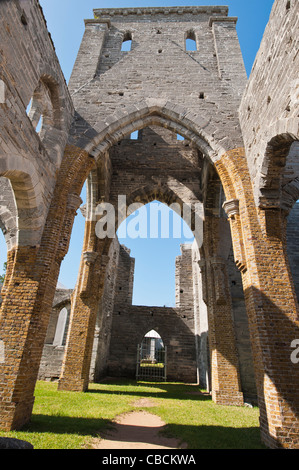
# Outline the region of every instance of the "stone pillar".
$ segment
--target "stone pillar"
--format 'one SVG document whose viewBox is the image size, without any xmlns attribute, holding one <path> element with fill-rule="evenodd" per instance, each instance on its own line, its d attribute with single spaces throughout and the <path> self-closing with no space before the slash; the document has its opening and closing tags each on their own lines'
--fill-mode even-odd
<svg viewBox="0 0 299 470">
<path fill-rule="evenodd" d="M 34 340 L 39 338 L 38 329 L 40 322 L 34 310 L 38 286 L 38 282 L 33 277 L 38 247 L 19 247 L 15 253 L 15 260 L 13 269 L 3 302 L 1 310 L 0 323 L 0 336 L 2 347 L 2 360 L 0 364 L 0 429 L 7 431 L 20 427 L 30 419 L 34 400 L 33 394 L 36 378 L 31 364 L 39 360 L 38 353 L 38 344 L 34 345 Z"/>
<path fill-rule="evenodd" d="M 8 258 L 13 264 L 5 290 L 5 294 L 1 309 L 0 322 L 0 335 L 2 359 L 0 365 L 0 428 L 6 431 L 20 428 L 30 420 L 34 399 L 34 391 L 46 335 L 61 262 L 66 253 L 75 214 L 75 208 L 68 198 L 70 189 L 69 185 L 79 173 L 80 166 L 86 162 L 87 169 L 91 166 L 88 155 L 80 150 L 75 152 L 72 148 L 68 159 L 67 154 L 62 164 L 48 214 L 41 241 L 39 246 L 20 246 L 16 248 L 14 253 L 8 253 Z M 81 184 L 85 181 L 82 176 Z"/>
<path fill-rule="evenodd" d="M 227 271 L 226 266 L 226 261 L 219 256 L 215 256 L 210 259 L 207 264 L 207 268 L 208 276 L 207 280 L 208 300 L 209 338 L 211 360 L 212 392 L 212 397 L 215 403 L 222 405 L 232 405 L 239 406 L 243 405 L 243 395 L 241 389 L 238 358 L 235 339 L 232 310 L 231 298 Z"/>
<path fill-rule="evenodd" d="M 293 345 L 299 338 L 299 320 L 297 300 L 286 252 L 284 215 L 276 210 L 259 210 L 259 219 L 264 237 L 260 241 L 258 249 L 255 254 L 256 269 L 254 273 L 248 261 L 248 272 L 244 275 L 245 296 L 251 331 L 253 353 L 255 364 L 260 413 L 261 433 L 263 441 L 270 447 L 299 448 L 299 364 L 293 354 L 295 350 Z"/>
<path fill-rule="evenodd" d="M 83 250 L 78 279 L 72 304 L 69 329 L 64 360 L 62 367 L 61 375 L 58 386 L 59 390 L 80 391 L 85 391 L 88 389 L 89 375 L 97 315 L 102 292 L 106 266 L 108 262 L 108 256 L 103 255 L 103 243 L 96 240 L 95 227 L 95 221 L 86 221 Z"/>
<path fill-rule="evenodd" d="M 247 165 L 243 151 L 237 149 L 225 155 L 216 164 L 217 170 L 224 184 L 227 200 L 224 206 L 229 217 L 236 261 L 242 274 L 242 279 L 249 325 L 260 414 L 260 426 L 262 440 L 269 448 L 299 448 L 299 364 L 296 360 L 295 340 L 299 339 L 299 320 L 297 299 L 286 253 L 284 214 L 280 210 L 260 209 L 256 207 Z M 233 210 L 227 210 L 230 206 Z"/>
<path fill-rule="evenodd" d="M 221 232 L 221 218 L 206 214 L 204 228 L 204 240 L 203 251 L 205 258 L 200 260 L 200 266 L 203 282 L 203 299 L 207 305 L 209 330 L 209 341 L 211 370 L 212 396 L 215 403 L 223 405 L 233 405 L 240 406 L 244 404 L 240 381 L 239 364 L 234 328 L 231 296 L 227 268 L 226 266 L 227 260 L 221 256 L 219 252 L 222 245 L 222 237 L 228 235 Z"/>
</svg>

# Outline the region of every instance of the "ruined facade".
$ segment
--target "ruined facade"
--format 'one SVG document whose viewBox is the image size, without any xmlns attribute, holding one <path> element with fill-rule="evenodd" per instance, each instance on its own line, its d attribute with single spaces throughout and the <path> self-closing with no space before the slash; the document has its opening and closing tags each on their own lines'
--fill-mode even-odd
<svg viewBox="0 0 299 470">
<path fill-rule="evenodd" d="M 131 352 L 116 336 L 119 327 L 135 340 L 146 333 L 142 321 L 150 328 L 161 329 L 167 343 L 194 349 L 184 364 L 211 392 L 213 400 L 220 405 L 243 405 L 247 396 L 257 393 L 262 439 L 268 447 L 299 448 L 299 369 L 293 353 L 299 338 L 296 266 L 289 262 L 297 242 L 293 224 L 298 190 L 298 1 L 275 1 L 269 22 L 251 74 L 247 80 L 236 31 L 237 18 L 229 17 L 227 7 L 195 7 L 108 9 L 94 10 L 94 19 L 85 20 L 85 32 L 69 84 L 65 83 L 38 1 L 1 2 L 0 103 L 1 226 L 7 242 L 7 272 L 1 293 L 2 299 L 0 322 L 0 427 L 5 430 L 21 428 L 30 418 L 34 401 L 34 389 L 47 345 L 55 343 L 64 353 L 58 386 L 60 390 L 87 391 L 89 379 L 119 369 L 117 349 L 127 357 L 127 372 L 132 370 Z M 192 248 L 182 247 L 182 257 L 178 261 L 177 305 L 174 311 L 153 309 L 152 323 L 148 320 L 149 309 L 130 305 L 133 263 L 127 251 L 118 245 L 116 238 L 99 238 L 96 233 L 99 202 L 109 202 L 116 210 L 115 232 L 125 214 L 118 212 L 119 195 L 125 196 L 127 206 L 156 200 L 182 208 L 185 203 L 194 209 L 189 223 L 195 238 Z M 85 180 L 87 184 L 86 224 L 80 268 L 74 291 L 60 302 L 56 290 L 60 264 L 67 252 L 75 214 L 82 202 L 80 196 Z M 195 40 L 196 51 L 186 50 L 186 39 Z M 122 51 L 122 43 L 132 41 L 131 51 Z M 69 324 L 67 339 L 57 325 L 65 325 Z M 175 318 L 182 322 L 174 339 Z M 128 138 L 136 129 L 140 132 L 137 141 Z M 188 275 L 180 277 L 180 265 Z M 133 328 L 136 322 L 140 322 L 140 332 Z M 71 305 L 69 316 L 62 308 Z M 177 133 L 186 139 L 182 142 L 176 139 Z"/>
</svg>

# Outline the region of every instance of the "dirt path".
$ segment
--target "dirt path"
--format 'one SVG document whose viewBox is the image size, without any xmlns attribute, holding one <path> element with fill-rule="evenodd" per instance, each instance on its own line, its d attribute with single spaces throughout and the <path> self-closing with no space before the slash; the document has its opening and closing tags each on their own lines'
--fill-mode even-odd
<svg viewBox="0 0 299 470">
<path fill-rule="evenodd" d="M 164 437 L 160 433 L 166 425 L 161 418 L 145 411 L 134 411 L 118 416 L 113 423 L 113 429 L 107 431 L 102 435 L 102 439 L 93 439 L 92 446 L 95 449 L 174 449 L 185 448 L 185 446 L 181 446 L 177 439 Z M 141 400 L 135 403 L 135 406 L 154 406 L 151 402 L 147 404 Z"/>
</svg>

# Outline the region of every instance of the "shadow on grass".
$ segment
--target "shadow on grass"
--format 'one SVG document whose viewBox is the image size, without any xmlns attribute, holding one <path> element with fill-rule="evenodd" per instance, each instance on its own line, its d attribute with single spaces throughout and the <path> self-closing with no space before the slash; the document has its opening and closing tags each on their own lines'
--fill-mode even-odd
<svg viewBox="0 0 299 470">
<path fill-rule="evenodd" d="M 105 429 L 110 427 L 112 423 L 110 420 L 98 418 L 89 418 L 65 416 L 61 416 L 37 414 L 33 414 L 30 423 L 22 428 L 22 431 L 28 433 L 42 433 L 65 434 L 78 434 L 83 436 L 88 435 L 96 435 L 100 431 L 105 428 Z"/>
<path fill-rule="evenodd" d="M 157 428 L 157 432 L 162 432 L 162 436 L 178 439 L 181 442 L 187 443 L 189 449 L 261 449 L 266 448 L 261 444 L 260 437 L 260 432 L 258 427 L 246 428 L 237 428 L 217 426 L 210 426 L 202 425 L 196 426 L 171 424 L 161 428 Z M 38 414 L 32 416 L 32 422 L 23 431 L 30 433 L 77 434 L 83 436 L 91 436 L 98 437 L 107 433 L 107 430 L 113 430 L 114 426 L 112 422 L 108 420 L 87 418 L 56 416 L 50 416 Z M 140 426 L 122 425 L 118 424 L 118 431 L 125 437 L 123 440 L 129 443 L 138 443 L 143 442 L 147 444 L 157 444 L 157 439 L 144 439 L 147 434 L 147 428 Z M 119 433 L 109 432 L 109 440 L 119 441 Z"/>
<path fill-rule="evenodd" d="M 200 390 L 198 385 L 168 383 L 148 382 L 126 381 L 109 381 L 95 384 L 95 387 L 91 383 L 87 393 L 122 395 L 132 395 L 137 396 L 170 399 L 205 401 L 211 401 L 211 397 L 209 393 Z M 122 390 L 109 390 L 105 388 L 101 389 L 95 388 L 102 385 L 100 384 L 114 386 L 130 386 L 143 388 L 140 392 L 135 389 L 133 391 L 121 389 Z M 144 391 L 144 388 L 148 388 L 150 391 Z M 161 392 L 156 391 L 160 388 Z M 156 389 L 151 391 L 152 388 Z"/>
<path fill-rule="evenodd" d="M 261 443 L 260 430 L 258 427 L 240 428 L 207 425 L 191 426 L 184 426 L 175 424 L 171 424 L 166 427 L 165 433 L 170 436 L 175 437 L 188 444 L 188 449 L 265 449 L 265 446 Z"/>
</svg>

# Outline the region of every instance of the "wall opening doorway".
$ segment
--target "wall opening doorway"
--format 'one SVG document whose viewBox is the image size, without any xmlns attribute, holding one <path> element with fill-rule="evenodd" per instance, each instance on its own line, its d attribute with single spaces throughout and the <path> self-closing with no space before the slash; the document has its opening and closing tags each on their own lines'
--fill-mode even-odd
<svg viewBox="0 0 299 470">
<path fill-rule="evenodd" d="M 137 348 L 137 356 L 136 379 L 142 381 L 166 381 L 167 373 L 167 347 L 165 346 L 161 337 L 155 330 L 147 332 L 141 343 Z"/>
</svg>

